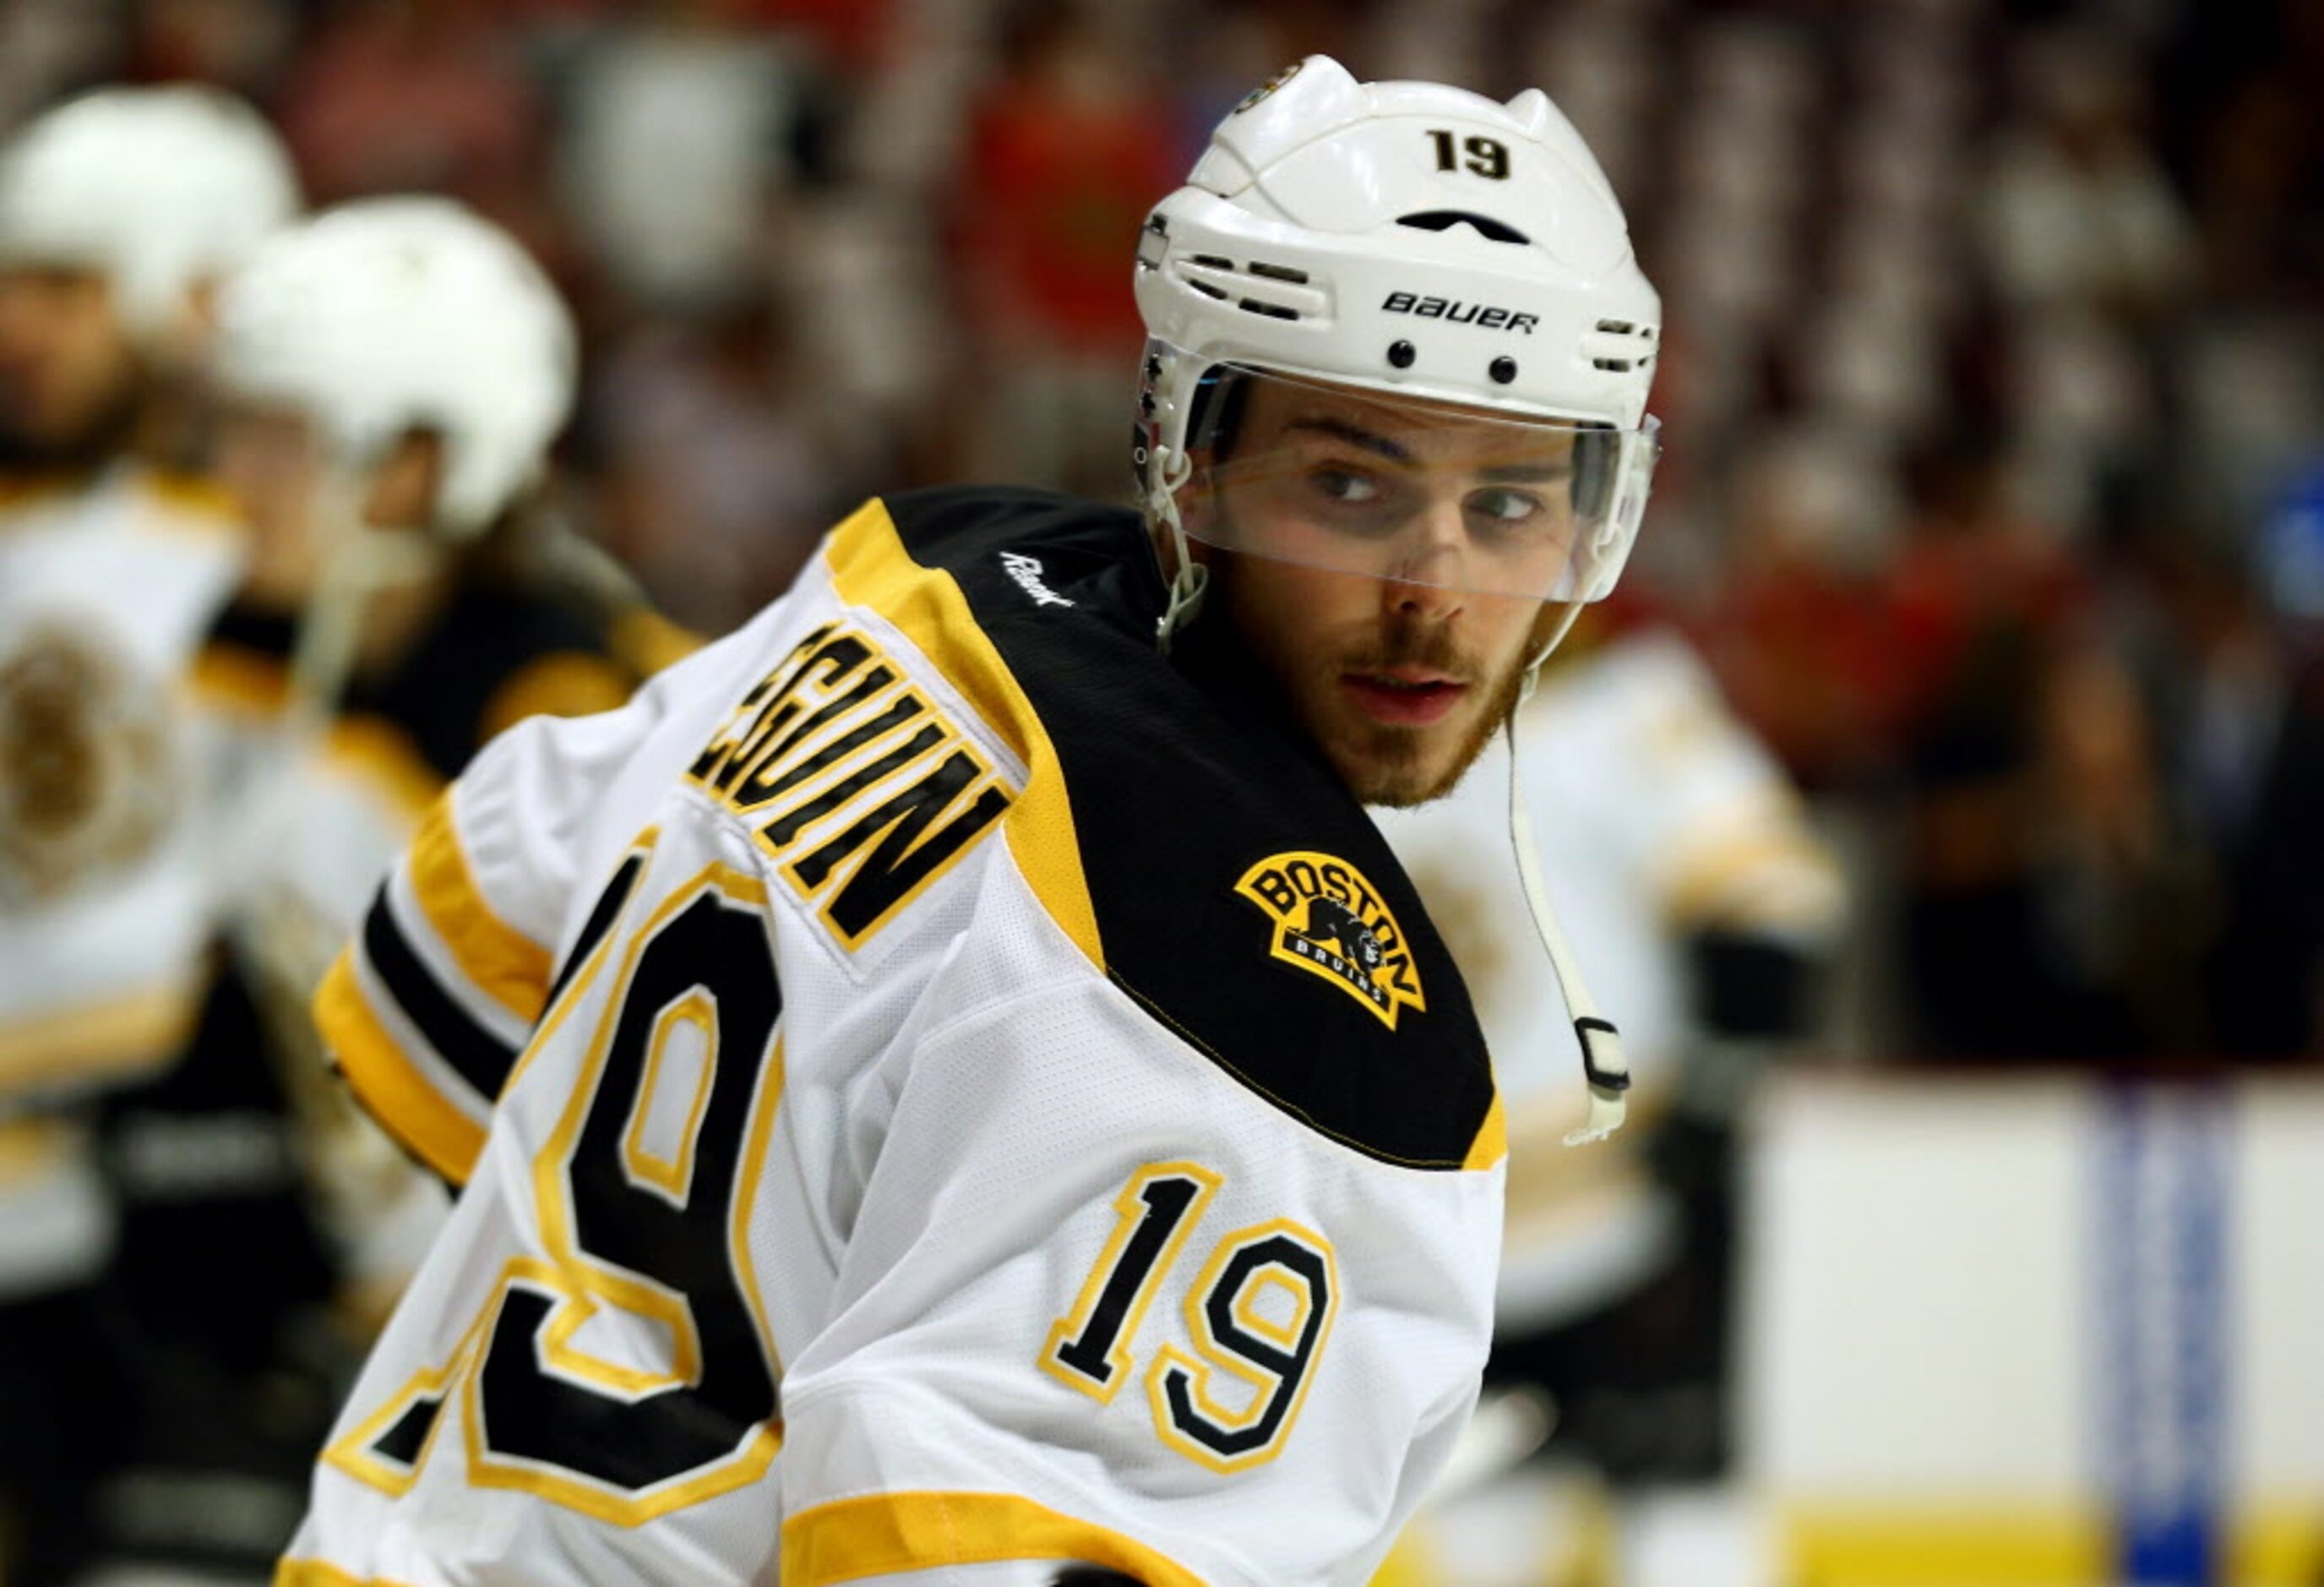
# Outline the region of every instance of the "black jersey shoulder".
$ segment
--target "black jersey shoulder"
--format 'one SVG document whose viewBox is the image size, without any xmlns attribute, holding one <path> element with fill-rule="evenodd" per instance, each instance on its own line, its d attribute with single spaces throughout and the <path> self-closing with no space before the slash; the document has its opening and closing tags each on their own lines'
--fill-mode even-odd
<svg viewBox="0 0 2324 1587">
<path fill-rule="evenodd" d="M 341 718 L 384 723 L 438 780 L 449 780 L 514 715 L 535 710 L 573 715 L 618 706 L 642 680 L 641 671 L 613 641 L 611 623 L 587 605 L 553 592 L 482 584 L 461 587 L 401 660 L 383 676 L 353 679 L 338 705 Z M 227 607 L 212 624 L 198 669 L 211 684 L 276 709 L 286 695 L 299 631 L 296 618 L 238 604 Z"/>
<path fill-rule="evenodd" d="M 1031 705 L 1063 770 L 1078 853 L 1109 975 L 1153 1016 L 1288 1113 L 1367 1155 L 1413 1167 L 1454 1169 L 1473 1163 L 1494 1103 L 1489 1066 L 1465 988 L 1414 890 L 1373 824 L 1210 619 L 1163 657 L 1153 636 L 1167 595 L 1138 514 L 1040 492 L 962 489 L 903 494 L 885 503 L 908 557 L 954 577 L 975 622 Z"/>
<path fill-rule="evenodd" d="M 395 670 L 375 682 L 350 689 L 348 706 L 383 716 L 408 734 L 428 763 L 442 778 L 455 777 L 510 715 L 511 690 L 532 676 L 544 679 L 538 707 L 557 714 L 580 714 L 618 704 L 641 679 L 613 655 L 606 623 L 595 612 L 550 594 L 492 585 L 464 586 Z"/>
</svg>

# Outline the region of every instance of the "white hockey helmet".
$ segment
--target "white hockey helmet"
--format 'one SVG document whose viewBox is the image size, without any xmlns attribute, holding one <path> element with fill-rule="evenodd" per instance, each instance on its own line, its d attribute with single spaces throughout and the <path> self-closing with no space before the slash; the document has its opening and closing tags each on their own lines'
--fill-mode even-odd
<svg viewBox="0 0 2324 1587">
<path fill-rule="evenodd" d="M 511 235 L 454 201 L 428 196 L 363 199 L 331 209 L 272 240 L 229 282 L 223 299 L 213 373 L 227 394 L 292 407 L 315 422 L 335 466 L 352 475 L 368 471 L 407 433 L 421 429 L 440 436 L 446 454 L 433 529 L 452 540 L 477 534 L 540 475 L 550 445 L 571 412 L 576 384 L 576 334 L 566 306 L 543 271 Z"/>
<path fill-rule="evenodd" d="M 1134 458 L 1152 511 L 1180 533 L 1173 498 L 1238 372 L 1359 388 L 1390 402 L 1504 420 L 1513 448 L 1547 430 L 1571 431 L 1577 537 L 1554 586 L 1502 591 L 1570 601 L 1597 600 L 1611 590 L 1634 540 L 1657 450 L 1656 423 L 1645 413 L 1660 330 L 1660 300 L 1636 263 L 1620 206 L 1577 131 L 1538 89 L 1502 104 L 1458 88 L 1408 82 L 1359 83 L 1334 60 L 1312 55 L 1251 95 L 1224 118 L 1186 184 L 1153 210 L 1139 241 L 1134 289 L 1149 335 Z M 1407 576 L 1380 563 L 1378 535 L 1347 564 L 1352 570 Z M 1182 531 L 1223 544 L 1199 522 Z M 1234 549 L 1278 555 L 1269 545 L 1243 543 Z"/>
<path fill-rule="evenodd" d="M 149 342 L 170 337 L 188 308 L 189 292 L 231 271 L 267 236 L 296 216 L 300 199 L 290 161 L 270 126 L 248 104 L 208 86 L 101 88 L 68 101 L 32 121 L 0 150 L 0 263 L 69 266 L 100 272 L 111 281 L 124 325 L 133 337 Z"/>
</svg>

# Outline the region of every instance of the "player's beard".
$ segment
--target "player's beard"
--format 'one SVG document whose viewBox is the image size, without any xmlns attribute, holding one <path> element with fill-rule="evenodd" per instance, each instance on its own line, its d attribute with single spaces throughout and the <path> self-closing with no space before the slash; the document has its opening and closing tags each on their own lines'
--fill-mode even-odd
<svg viewBox="0 0 2324 1587">
<path fill-rule="evenodd" d="M 1460 644 L 1445 626 L 1406 614 L 1393 614 L 1384 625 L 1368 624 L 1363 637 L 1322 653 L 1296 650 L 1265 625 L 1251 620 L 1237 623 L 1246 650 L 1269 677 L 1284 705 L 1360 803 L 1407 808 L 1451 793 L 1520 700 L 1526 668 L 1557 629 L 1563 607 L 1540 604 L 1521 644 L 1497 663 Z M 1346 700 L 1339 681 L 1349 673 L 1372 673 L 1400 666 L 1424 669 L 1456 678 L 1469 688 L 1451 720 L 1424 727 L 1401 726 L 1367 718 Z M 1209 606 L 1223 616 L 1236 606 L 1240 558 L 1214 553 Z"/>
<path fill-rule="evenodd" d="M 1408 665 L 1444 672 L 1468 681 L 1475 699 L 1462 701 L 1461 710 L 1474 714 L 1435 730 L 1416 730 L 1359 719 L 1333 724 L 1317 734 L 1360 803 L 1398 809 L 1425 804 L 1452 792 L 1519 702 L 1526 664 L 1546 636 L 1544 623 L 1537 621 L 1523 649 L 1494 675 L 1482 660 L 1462 650 L 1443 629 L 1405 620 L 1393 628 L 1379 645 L 1333 659 L 1321 677 L 1322 687 L 1334 690 L 1341 676 Z M 1437 732 L 1458 733 L 1448 757 Z"/>
</svg>

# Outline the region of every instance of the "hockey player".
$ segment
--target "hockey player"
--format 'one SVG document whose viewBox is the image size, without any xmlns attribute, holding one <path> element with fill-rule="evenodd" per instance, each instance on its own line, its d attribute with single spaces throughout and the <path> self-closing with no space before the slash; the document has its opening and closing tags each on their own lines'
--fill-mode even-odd
<svg viewBox="0 0 2324 1587">
<path fill-rule="evenodd" d="M 97 1080 L 169 1055 L 193 1002 L 199 912 L 183 908 L 188 872 L 156 859 L 172 842 L 171 696 L 194 647 L 238 576 L 241 549 L 231 519 L 212 493 L 143 462 L 137 441 L 175 362 L 198 339 L 202 297 L 220 274 L 294 209 L 289 164 L 262 123 L 240 103 L 206 89 L 106 90 L 67 104 L 27 125 L 0 152 L 0 1085 L 11 1090 Z"/>
<path fill-rule="evenodd" d="M 391 878 L 318 1002 L 326 1038 L 371 1099 L 467 1174 L 467 1187 L 347 1402 L 317 1470 L 311 1510 L 277 1580 L 847 1581 L 1361 1582 L 1438 1470 L 1477 1397 L 1499 1238 L 1503 1125 L 1483 1047 L 1457 973 L 1360 802 L 1421 800 L 1455 782 L 1572 611 L 1612 584 L 1635 531 L 1655 452 L 1644 409 L 1658 314 L 1609 189 L 1573 130 L 1537 91 L 1504 105 L 1434 84 L 1361 84 L 1318 56 L 1246 99 L 1139 238 L 1134 281 L 1151 340 L 1137 419 L 1145 515 L 1026 491 L 942 490 L 873 501 L 834 531 L 796 587 L 739 632 L 660 676 L 619 714 L 516 729 L 482 756 Z M 1626 1074 L 1594 1021 L 1592 1126 L 1615 1123 Z"/>
<path fill-rule="evenodd" d="M 535 500 L 575 392 L 574 338 L 564 304 L 512 239 L 449 200 L 395 198 L 346 205 L 277 235 L 224 286 L 213 364 L 222 477 L 251 526 L 252 556 L 242 593 L 215 630 L 198 672 L 235 818 L 213 845 L 231 949 L 187 1056 L 158 1081 L 112 1099 L 105 1138 L 121 1204 L 121 1251 L 110 1280 L 139 1402 L 135 1459 L 107 1499 L 116 1560 L 231 1570 L 262 1568 L 283 1545 L 331 1400 L 332 1312 L 375 1325 L 442 1216 L 441 1188 L 335 1101 L 303 1014 L 323 970 L 439 789 L 494 732 L 538 710 L 579 715 L 622 704 L 640 679 L 610 632 L 624 615 L 560 573 L 569 550 Z M 199 1519 L 143 1497 L 227 1482 L 273 1499 Z M 297 1393 L 311 1393 L 315 1420 L 300 1422 Z"/>
<path fill-rule="evenodd" d="M 100 90 L 45 112 L 0 145 L 0 1576 L 61 1580 L 88 1536 L 83 1499 L 101 1448 L 119 1433 L 108 1395 L 116 1372 L 90 1327 L 91 1281 L 111 1236 L 81 1114 L 90 1094 L 168 1061 L 184 1041 L 205 984 L 206 902 L 187 716 L 177 697 L 196 644 L 239 574 L 236 526 L 211 493 L 151 461 L 180 373 L 200 345 L 206 295 L 219 275 L 295 209 L 290 163 L 259 117 L 235 99 L 204 88 Z"/>
</svg>

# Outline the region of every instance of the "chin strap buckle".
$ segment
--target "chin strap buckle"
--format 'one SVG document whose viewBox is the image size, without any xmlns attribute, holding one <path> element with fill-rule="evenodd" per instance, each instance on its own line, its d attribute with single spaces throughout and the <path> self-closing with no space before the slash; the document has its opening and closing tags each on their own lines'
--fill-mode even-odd
<svg viewBox="0 0 2324 1587">
<path fill-rule="evenodd" d="M 1174 633 L 1195 617 L 1207 588 L 1209 569 L 1194 559 L 1175 497 L 1194 473 L 1190 457 L 1174 448 L 1157 445 L 1151 459 L 1156 478 L 1147 495 L 1147 507 L 1150 519 L 1160 523 L 1168 531 L 1175 564 L 1166 609 L 1157 624 L 1157 647 L 1167 656 Z"/>
<path fill-rule="evenodd" d="M 1509 757 L 1508 823 L 1521 887 L 1539 938 L 1563 994 L 1580 1047 L 1590 1097 L 1588 1115 L 1582 1126 L 1563 1138 L 1569 1147 L 1606 1138 L 1620 1127 L 1625 1119 L 1631 1078 L 1617 1027 L 1600 1016 L 1553 910 L 1540 872 L 1529 810 L 1524 798 L 1517 710 L 1513 709 L 1504 726 Z M 1572 613 L 1530 669 L 1534 670 L 1571 625 Z"/>
</svg>

